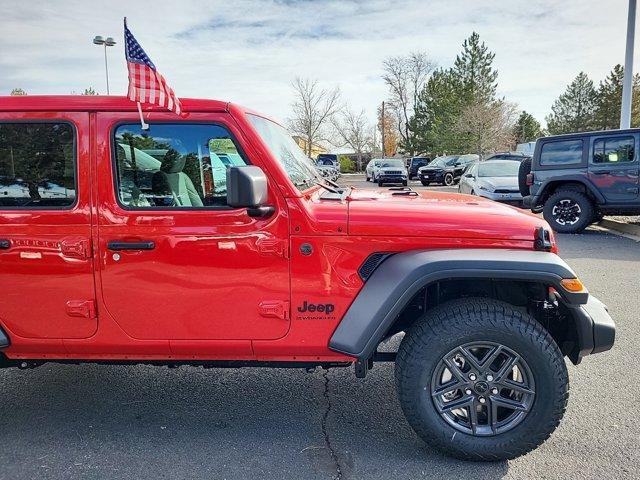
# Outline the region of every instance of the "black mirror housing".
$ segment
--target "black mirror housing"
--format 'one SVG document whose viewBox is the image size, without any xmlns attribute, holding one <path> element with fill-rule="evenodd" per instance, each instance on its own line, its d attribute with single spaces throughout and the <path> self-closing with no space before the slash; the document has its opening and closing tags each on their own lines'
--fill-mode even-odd
<svg viewBox="0 0 640 480">
<path fill-rule="evenodd" d="M 255 208 L 264 205 L 267 201 L 268 197 L 267 178 L 264 172 L 257 166 L 248 165 L 246 166 L 237 166 L 229 167 L 226 172 L 227 200 L 228 205 L 235 208 Z"/>
</svg>

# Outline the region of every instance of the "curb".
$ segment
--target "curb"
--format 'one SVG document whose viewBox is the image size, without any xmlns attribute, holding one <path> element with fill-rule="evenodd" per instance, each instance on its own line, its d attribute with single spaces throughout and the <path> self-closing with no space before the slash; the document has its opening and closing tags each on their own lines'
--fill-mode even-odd
<svg viewBox="0 0 640 480">
<path fill-rule="evenodd" d="M 636 237 L 640 237 L 640 225 L 636 225 L 605 218 L 598 223 L 599 226 L 621 233 L 631 235 Z"/>
</svg>

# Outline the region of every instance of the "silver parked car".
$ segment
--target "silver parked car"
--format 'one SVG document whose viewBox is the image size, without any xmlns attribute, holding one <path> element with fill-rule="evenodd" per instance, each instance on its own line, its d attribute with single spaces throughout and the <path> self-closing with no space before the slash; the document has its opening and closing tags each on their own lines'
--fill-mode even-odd
<svg viewBox="0 0 640 480">
<path fill-rule="evenodd" d="M 374 179 L 373 181 L 378 183 L 378 186 L 382 186 L 385 184 L 402 184 L 403 186 L 407 186 L 408 180 L 408 173 L 404 159 L 386 158 L 388 159 L 379 159 L 375 171 Z"/>
<path fill-rule="evenodd" d="M 470 165 L 464 173 L 461 178 L 458 189 L 459 193 L 466 193 L 483 197 L 500 202 L 520 206 L 522 205 L 522 197 L 519 191 L 518 180 L 518 174 L 520 162 L 513 160 L 490 160 L 482 162 L 476 162 Z"/>
</svg>

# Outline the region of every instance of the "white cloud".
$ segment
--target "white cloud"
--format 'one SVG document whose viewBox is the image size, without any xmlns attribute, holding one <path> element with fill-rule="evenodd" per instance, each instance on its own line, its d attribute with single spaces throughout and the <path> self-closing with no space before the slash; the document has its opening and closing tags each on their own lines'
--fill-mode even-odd
<svg viewBox="0 0 640 480">
<path fill-rule="evenodd" d="M 425 49 L 442 67 L 451 65 L 464 39 L 475 29 L 496 55 L 500 93 L 542 120 L 556 97 L 581 69 L 597 81 L 603 78 L 615 63 L 623 63 L 627 4 L 625 0 L 596 1 L 510 0 L 461 1 L 449 0 L 395 1 L 216 1 L 174 0 L 97 2 L 73 0 L 52 2 L 33 0 L 18 3 L 0 0 L 0 93 L 5 94 L 17 86 L 33 94 L 71 93 L 92 86 L 102 94 L 105 90 L 103 58 L 100 48 L 90 43 L 94 35 L 113 35 L 119 44 L 109 50 L 111 92 L 125 94 L 127 81 L 122 42 L 122 18 L 127 15 L 132 32 L 180 96 L 224 99 L 241 103 L 280 119 L 287 117 L 291 100 L 290 83 L 295 76 L 316 78 L 328 86 L 339 84 L 353 108 L 364 108 L 373 119 L 377 104 L 386 97 L 386 89 L 380 78 L 382 60 L 387 56 Z"/>
</svg>

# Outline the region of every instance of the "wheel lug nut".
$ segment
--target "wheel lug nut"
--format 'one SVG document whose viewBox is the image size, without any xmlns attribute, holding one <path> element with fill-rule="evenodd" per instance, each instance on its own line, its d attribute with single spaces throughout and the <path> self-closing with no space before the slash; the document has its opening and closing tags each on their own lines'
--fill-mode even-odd
<svg viewBox="0 0 640 480">
<path fill-rule="evenodd" d="M 475 381 L 477 377 L 474 373 L 471 373 L 469 376 L 470 380 Z"/>
<path fill-rule="evenodd" d="M 472 393 L 471 389 L 466 389 L 465 392 L 466 395 L 470 395 Z"/>
<path fill-rule="evenodd" d="M 486 400 L 484 397 L 480 397 L 479 400 L 480 403 L 483 404 L 487 401 Z"/>
<path fill-rule="evenodd" d="M 488 381 L 493 381 L 494 377 L 490 374 L 488 375 L 486 376 L 488 377 L 486 377 Z"/>
<path fill-rule="evenodd" d="M 498 393 L 498 389 L 494 387 L 491 391 L 494 395 Z"/>
</svg>

